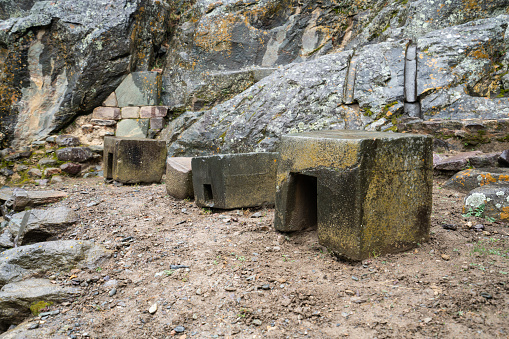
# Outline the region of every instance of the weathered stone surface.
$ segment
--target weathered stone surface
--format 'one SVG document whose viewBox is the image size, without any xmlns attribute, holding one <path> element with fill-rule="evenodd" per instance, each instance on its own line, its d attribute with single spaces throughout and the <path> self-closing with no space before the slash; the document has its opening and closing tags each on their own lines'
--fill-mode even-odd
<svg viewBox="0 0 509 339">
<path fill-rule="evenodd" d="M 44 241 L 53 236 L 59 235 L 60 233 L 65 231 L 71 225 L 78 221 L 78 216 L 72 209 L 65 207 L 57 207 L 44 210 L 37 209 L 33 209 L 28 212 L 21 212 L 13 215 L 7 227 L 13 237 L 18 237 L 18 243 L 23 244 Z M 18 233 L 25 213 L 30 213 L 30 214 L 25 227 L 21 234 Z"/>
<path fill-rule="evenodd" d="M 192 158 L 192 176 L 195 201 L 198 206 L 222 209 L 231 209 L 257 206 L 270 205 L 274 203 L 275 197 L 276 153 L 247 153 L 241 154 L 216 155 Z"/>
<path fill-rule="evenodd" d="M 117 120 L 121 119 L 121 113 L 119 108 L 117 107 L 105 107 L 101 106 L 94 109 L 93 113 L 93 117 L 94 119 L 103 120 Z"/>
<path fill-rule="evenodd" d="M 106 179 L 112 179 L 119 182 L 126 183 L 149 183 L 160 182 L 165 170 L 166 152 L 166 142 L 159 140 L 139 139 L 112 137 L 106 137 L 104 140 L 104 175 Z"/>
<path fill-rule="evenodd" d="M 131 34 L 134 26 L 138 24 L 137 11 L 140 7 L 152 7 L 165 8 L 160 4 L 143 4 L 126 0 L 96 1 L 86 0 L 75 2 L 64 0 L 23 2 L 24 10 L 15 12 L 2 18 L 0 40 L 7 48 L 0 58 L 2 66 L 0 81 L 3 98 L 8 98 L 2 105 L 2 123 L 0 128 L 8 140 L 13 140 L 17 144 L 43 137 L 67 125 L 75 116 L 90 112 L 95 107 L 100 106 L 104 100 L 118 85 L 128 70 L 132 52 L 137 53 L 136 41 L 131 41 Z"/>
<path fill-rule="evenodd" d="M 63 171 L 59 168 L 46 168 L 44 171 L 44 176 L 49 177 L 47 176 L 52 176 L 54 175 L 59 174 Z"/>
<path fill-rule="evenodd" d="M 445 182 L 443 186 L 455 190 L 466 193 L 476 188 L 487 185 L 494 184 L 509 184 L 509 169 L 501 168 L 486 168 L 484 169 L 468 169 L 460 172 L 451 177 L 448 181 Z"/>
<path fill-rule="evenodd" d="M 150 118 L 165 117 L 167 114 L 167 110 L 168 110 L 166 106 L 145 106 L 140 108 L 140 118 Z"/>
<path fill-rule="evenodd" d="M 429 239 L 430 219 L 432 204 L 432 138 L 418 135 L 351 131 L 322 131 L 283 136 L 278 163 L 275 220 L 275 229 L 281 231 L 295 231 L 317 226 L 319 242 L 340 256 L 353 260 L 362 260 L 376 253 L 381 254 L 407 250 Z"/>
<path fill-rule="evenodd" d="M 76 137 L 71 135 L 67 135 L 63 134 L 65 135 L 58 135 L 55 140 L 58 146 L 63 147 L 68 147 L 79 146 L 81 143 L 79 139 L 79 138 Z"/>
<path fill-rule="evenodd" d="M 150 121 L 150 129 L 153 130 L 159 130 L 163 129 L 164 125 L 164 118 L 151 118 Z"/>
<path fill-rule="evenodd" d="M 205 112 L 196 122 L 183 133 L 162 136 L 167 140 L 175 140 L 169 147 L 169 155 L 191 155 L 200 154 L 275 150 L 282 134 L 303 131 L 325 129 L 362 129 L 385 119 L 376 129 L 394 129 L 404 112 L 404 59 L 407 40 L 366 45 L 358 48 L 354 53 L 348 51 L 318 57 L 311 61 L 284 66 L 234 98 Z M 499 79 L 506 70 L 508 62 L 499 52 L 495 58 L 490 59 L 487 50 L 505 51 L 507 47 L 505 36 L 507 16 L 500 16 L 437 31 L 430 32 L 417 39 L 417 94 L 424 119 L 436 118 L 455 119 L 477 118 L 502 119 L 509 113 L 509 99 L 504 94 L 497 99 L 502 87 Z M 352 61 L 355 67 L 355 75 L 349 81 L 348 70 Z M 347 86 L 351 87 L 351 100 L 345 97 Z M 172 124 L 183 125 L 177 118 Z M 501 66 L 504 72 L 498 72 Z"/>
<path fill-rule="evenodd" d="M 30 310 L 30 306 L 34 303 L 42 301 L 50 303 L 57 303 L 65 301 L 72 301 L 72 299 L 80 295 L 79 289 L 72 287 L 65 287 L 53 284 L 48 279 L 29 279 L 24 281 L 7 284 L 2 287 L 0 291 L 0 330 L 5 330 L 11 325 L 20 323 L 31 314 Z"/>
<path fill-rule="evenodd" d="M 161 92 L 161 74 L 157 72 L 143 71 L 145 72 L 137 72 L 131 73 L 126 77 L 115 91 L 119 107 L 136 106 L 154 106 L 159 104 Z"/>
<path fill-rule="evenodd" d="M 121 110 L 121 115 L 122 119 L 136 119 L 140 118 L 140 113 L 139 115 L 140 109 L 140 107 L 123 107 Z"/>
<path fill-rule="evenodd" d="M 498 157 L 498 162 L 501 166 L 505 167 L 509 167 L 509 150 L 504 150 L 500 155 L 499 159 Z"/>
<path fill-rule="evenodd" d="M 194 198 L 192 175 L 192 164 L 191 166 L 192 158 L 190 157 L 173 157 L 175 158 L 168 157 L 166 161 L 166 178 L 165 180 L 167 193 L 171 196 L 179 199 Z"/>
<path fill-rule="evenodd" d="M 509 221 L 509 185 L 505 185 L 501 186 L 497 185 L 486 185 L 476 188 L 469 192 L 465 198 L 463 212 L 468 213 L 472 215 L 479 214 L 480 217 L 485 217 L 492 218 L 498 221 Z"/>
<path fill-rule="evenodd" d="M 498 166 L 498 160 L 500 156 L 500 152 L 491 152 L 493 153 L 488 153 L 471 156 L 469 159 L 469 164 L 474 168 L 481 168 L 494 167 Z"/>
<path fill-rule="evenodd" d="M 60 166 L 60 168 L 62 171 L 71 175 L 76 175 L 80 173 L 82 168 L 81 164 L 75 163 L 65 163 Z"/>
<path fill-rule="evenodd" d="M 55 152 L 59 161 L 85 162 L 92 160 L 94 158 L 93 154 L 89 148 L 85 147 L 69 147 L 67 148 L 59 149 Z"/>
<path fill-rule="evenodd" d="M 103 103 L 102 105 L 108 107 L 117 107 L 118 105 L 118 104 L 115 92 L 112 92 L 106 99 Z"/>
<path fill-rule="evenodd" d="M 119 137 L 132 138 L 146 138 L 148 133 L 149 125 L 149 119 L 122 119 L 117 125 L 115 136 Z"/>
<path fill-rule="evenodd" d="M 2 233 L 0 235 L 0 252 L 1 252 L 7 249 L 15 247 L 14 246 L 14 239 L 12 235 L 8 229 L 4 228 L 2 231 Z"/>
<path fill-rule="evenodd" d="M 0 189 L 0 201 L 12 200 L 12 206 L 15 211 L 21 211 L 28 207 L 33 207 L 52 203 L 57 202 L 67 197 L 68 195 L 67 193 L 59 191 L 27 191 L 23 189 Z"/>
<path fill-rule="evenodd" d="M 64 241 L 52 241 L 23 246 L 7 250 L 0 254 L 0 286 L 10 283 L 20 281 L 29 276 L 40 272 L 64 270 L 77 266 L 94 268 L 98 264 L 111 255 L 111 252 L 89 241 L 81 241 L 68 240 Z"/>
<path fill-rule="evenodd" d="M 117 122 L 116 120 L 108 120 L 96 119 L 92 119 L 91 122 L 93 125 L 98 126 L 114 126 L 118 123 Z"/>
<path fill-rule="evenodd" d="M 470 158 L 476 156 L 480 155 L 483 153 L 478 151 L 472 152 L 464 152 L 451 156 L 442 158 L 433 163 L 434 170 L 447 171 L 455 171 L 457 172 L 467 168 Z"/>
<path fill-rule="evenodd" d="M 52 166 L 57 164 L 57 160 L 56 160 L 52 158 L 43 158 L 38 161 L 38 165 L 41 166 L 45 167 L 48 166 Z"/>
<path fill-rule="evenodd" d="M 32 177 L 42 177 L 42 171 L 36 168 L 32 168 L 28 170 L 28 175 Z"/>
</svg>

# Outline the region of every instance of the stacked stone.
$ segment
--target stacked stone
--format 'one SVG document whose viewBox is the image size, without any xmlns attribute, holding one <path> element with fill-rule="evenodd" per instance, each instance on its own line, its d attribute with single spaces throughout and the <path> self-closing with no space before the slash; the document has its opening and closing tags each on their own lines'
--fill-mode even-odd
<svg viewBox="0 0 509 339">
<path fill-rule="evenodd" d="M 163 128 L 165 124 L 165 119 L 168 110 L 166 106 L 159 106 L 161 89 L 161 75 L 157 72 L 135 72 L 128 75 L 116 90 L 104 101 L 103 106 L 96 108 L 93 113 L 92 124 L 96 126 L 116 126 L 115 135 L 121 137 L 154 139 Z"/>
</svg>

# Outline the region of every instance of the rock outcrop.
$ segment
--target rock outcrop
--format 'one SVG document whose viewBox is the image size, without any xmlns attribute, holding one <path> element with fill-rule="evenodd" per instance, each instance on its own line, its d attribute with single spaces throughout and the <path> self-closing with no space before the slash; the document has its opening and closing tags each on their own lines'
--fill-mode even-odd
<svg viewBox="0 0 509 339">
<path fill-rule="evenodd" d="M 72 268 L 78 265 L 89 267 L 97 265 L 100 261 L 109 257 L 110 252 L 102 247 L 89 241 L 78 241 L 68 240 L 66 241 L 53 241 L 23 246 L 7 250 L 0 254 L 0 287 L 9 283 L 20 281 L 34 274 L 49 271 L 67 269 Z"/>
<path fill-rule="evenodd" d="M 353 129 L 394 130 L 400 117 L 411 115 L 413 108 L 425 119 L 436 118 L 469 118 L 504 119 L 509 112 L 509 98 L 496 96 L 504 96 L 501 70 L 507 72 L 509 62 L 501 52 L 509 48 L 508 16 L 499 16 L 429 33 L 416 41 L 417 74 L 406 74 L 405 58 L 411 46 L 410 41 L 386 42 L 365 46 L 356 51 L 349 51 L 318 57 L 312 61 L 284 66 L 234 98 L 207 111 L 182 133 L 180 128 L 189 115 L 176 119 L 169 127 L 166 139 L 173 142 L 169 148 L 169 153 L 175 155 L 260 151 L 271 151 L 276 148 L 280 136 L 286 133 L 322 129 Z M 407 94 L 408 86 L 415 93 L 414 102 L 410 102 Z M 406 76 L 415 76 L 415 82 L 404 81 Z"/>
</svg>

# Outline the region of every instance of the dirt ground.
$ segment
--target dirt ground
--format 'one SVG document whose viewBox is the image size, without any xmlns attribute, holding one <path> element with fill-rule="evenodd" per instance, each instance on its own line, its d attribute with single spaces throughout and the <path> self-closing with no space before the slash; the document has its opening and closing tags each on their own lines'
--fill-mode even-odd
<svg viewBox="0 0 509 339">
<path fill-rule="evenodd" d="M 33 317 L 29 322 L 41 322 L 40 326 L 51 338 L 172 338 L 387 338 L 480 338 L 509 336 L 509 229 L 507 224 L 492 222 L 479 218 L 462 216 L 461 211 L 464 194 L 440 188 L 443 179 L 435 179 L 434 185 L 431 241 L 409 252 L 372 258 L 358 264 L 339 261 L 318 244 L 316 232 L 312 231 L 290 234 L 277 233 L 272 226 L 274 209 L 218 211 L 197 208 L 192 201 L 179 201 L 167 196 L 164 185 L 134 186 L 116 186 L 104 183 L 102 178 L 87 179 L 68 179 L 57 187 L 69 193 L 69 198 L 57 204 L 69 206 L 79 213 L 81 222 L 63 235 L 60 239 L 89 239 L 101 243 L 115 253 L 105 264 L 93 270 L 75 270 L 58 274 L 49 271 L 46 276 L 62 284 L 82 284 L 83 296 L 74 302 L 52 306 L 61 313 L 43 320 Z M 479 223 L 485 226 L 484 232 L 474 230 Z M 456 225 L 456 230 L 445 229 L 443 225 Z M 158 309 L 152 314 L 148 311 L 155 303 Z M 184 265 L 189 267 L 172 269 L 171 265 Z"/>
</svg>

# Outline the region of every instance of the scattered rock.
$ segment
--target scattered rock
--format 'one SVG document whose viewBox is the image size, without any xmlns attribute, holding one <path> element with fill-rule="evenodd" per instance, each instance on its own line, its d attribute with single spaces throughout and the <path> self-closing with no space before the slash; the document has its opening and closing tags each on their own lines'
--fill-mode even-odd
<svg viewBox="0 0 509 339">
<path fill-rule="evenodd" d="M 0 291 L 0 330 L 6 330 L 9 325 L 14 324 L 18 324 L 22 322 L 24 318 L 30 315 L 30 306 L 34 303 L 44 300 L 46 302 L 60 302 L 70 300 L 79 295 L 79 289 L 68 287 L 63 287 L 52 284 L 49 280 L 43 279 L 30 279 L 24 281 L 11 283 L 4 285 Z"/>
<path fill-rule="evenodd" d="M 252 323 L 257 326 L 261 326 L 262 325 L 262 321 L 258 319 L 253 319 Z"/>
<path fill-rule="evenodd" d="M 59 147 L 71 147 L 78 146 L 81 144 L 79 138 L 75 137 L 76 136 L 69 135 L 63 134 L 65 135 L 59 135 L 57 136 L 55 141 Z"/>
<path fill-rule="evenodd" d="M 58 174 L 59 174 L 63 171 L 59 168 L 48 168 L 44 170 L 44 174 L 46 177 L 51 176 Z"/>
<path fill-rule="evenodd" d="M 43 158 L 38 161 L 38 165 L 41 166 L 45 167 L 48 166 L 53 166 L 57 164 L 57 161 L 55 159 L 49 158 Z"/>
<path fill-rule="evenodd" d="M 441 225 L 443 229 L 450 230 L 457 230 L 457 225 L 453 224 L 443 224 Z"/>
<path fill-rule="evenodd" d="M 152 314 L 156 313 L 158 309 L 158 307 L 157 303 L 154 303 L 149 309 L 149 313 Z"/>
<path fill-rule="evenodd" d="M 38 178 L 42 177 L 42 171 L 36 168 L 32 168 L 30 169 L 29 169 L 27 173 L 28 173 L 29 176 L 34 177 L 40 177 Z"/>
<path fill-rule="evenodd" d="M 486 227 L 482 224 L 477 224 L 472 227 L 475 231 L 480 232 L 484 230 L 485 228 Z"/>
<path fill-rule="evenodd" d="M 488 169 L 467 169 L 456 174 L 444 183 L 443 187 L 456 190 L 462 192 L 467 193 L 476 188 L 491 184 L 509 184 L 509 169 L 501 168 L 490 168 Z"/>
<path fill-rule="evenodd" d="M 0 286 L 13 282 L 16 282 L 34 274 L 54 270 L 61 270 L 84 266 L 93 268 L 99 263 L 110 256 L 111 252 L 100 246 L 88 241 L 61 240 L 63 241 L 52 241 L 23 246 L 7 250 L 0 254 Z"/>
<path fill-rule="evenodd" d="M 441 257 L 444 261 L 448 261 L 450 260 L 450 256 L 445 254 L 442 254 Z"/>
<path fill-rule="evenodd" d="M 71 175 L 76 175 L 80 173 L 82 168 L 82 165 L 77 163 L 65 163 L 60 166 L 60 169 L 64 172 Z"/>
<path fill-rule="evenodd" d="M 13 215 L 7 227 L 12 236 L 18 238 L 24 244 L 34 242 L 44 241 L 53 236 L 60 234 L 73 224 L 78 221 L 78 216 L 72 209 L 65 207 L 58 207 L 44 210 L 37 209 L 33 209 L 28 212 L 22 212 Z M 23 234 L 18 234 L 25 213 L 30 213 L 29 219 Z"/>
<path fill-rule="evenodd" d="M 65 161 L 78 162 L 83 163 L 92 160 L 94 156 L 91 150 L 87 147 L 69 147 L 60 149 L 55 152 L 59 161 Z"/>
<path fill-rule="evenodd" d="M 465 152 L 454 155 L 453 156 L 440 158 L 435 162 L 435 158 L 434 157 L 433 169 L 441 171 L 452 171 L 456 172 L 460 171 L 464 169 L 468 166 L 470 158 L 482 154 L 479 150 L 474 152 Z"/>
<path fill-rule="evenodd" d="M 15 211 L 21 211 L 28 207 L 33 207 L 57 202 L 67 197 L 68 195 L 67 193 L 59 191 L 28 191 L 21 189 L 0 189 L 0 201 L 11 201 L 8 207 L 13 209 Z"/>
<path fill-rule="evenodd" d="M 498 159 L 498 164 L 499 162 L 500 166 L 509 167 L 509 150 L 504 150 L 500 155 Z"/>
</svg>

